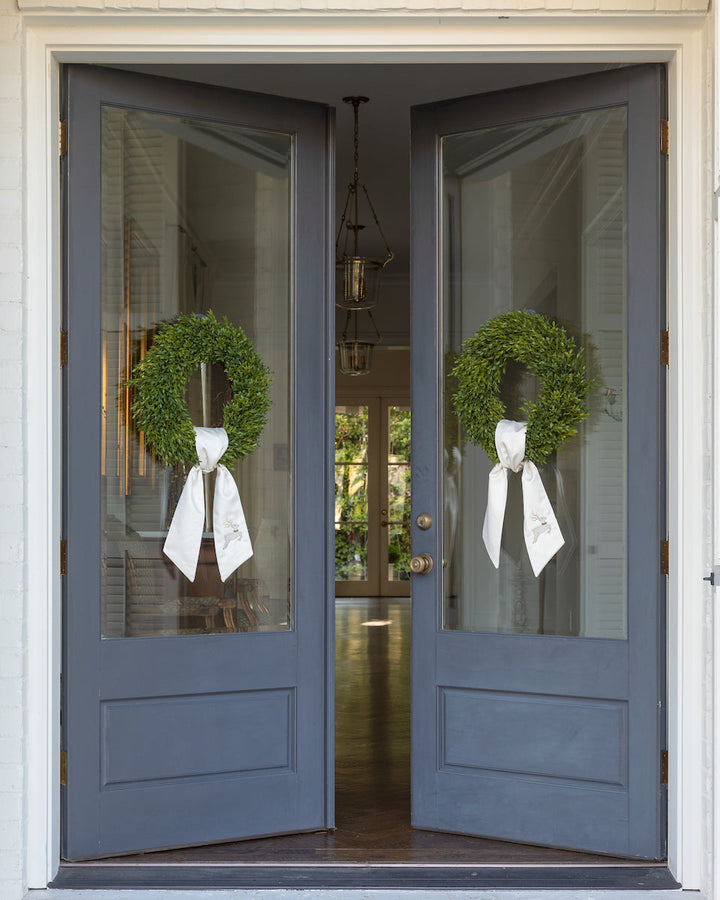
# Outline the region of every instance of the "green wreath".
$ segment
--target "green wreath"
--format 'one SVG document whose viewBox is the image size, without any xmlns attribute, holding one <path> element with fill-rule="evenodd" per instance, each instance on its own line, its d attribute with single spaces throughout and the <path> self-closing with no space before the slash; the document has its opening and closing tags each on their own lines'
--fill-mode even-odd
<svg viewBox="0 0 720 900">
<path fill-rule="evenodd" d="M 269 396 L 270 373 L 252 343 L 241 328 L 233 326 L 225 317 L 220 321 L 209 311 L 202 315 L 181 315 L 172 323 L 162 325 L 145 357 L 134 369 L 129 384 L 135 391 L 132 413 L 138 428 L 144 432 L 148 443 L 158 457 L 169 466 L 181 464 L 196 465 L 198 461 L 193 426 L 184 396 L 188 380 L 201 363 L 222 363 L 234 395 L 224 406 L 223 425 L 230 441 L 221 462 L 227 466 L 251 453 L 257 448 L 271 402 Z"/>
<path fill-rule="evenodd" d="M 505 406 L 498 396 L 499 386 L 508 361 L 514 360 L 522 364 L 542 382 L 537 403 L 525 403 L 521 412 L 528 422 L 526 440 L 526 458 L 541 465 L 546 459 L 577 431 L 576 425 L 590 415 L 585 400 L 594 383 L 587 376 L 583 351 L 562 327 L 543 315 L 525 310 L 500 314 L 487 322 L 466 342 L 452 372 L 458 382 L 458 389 L 453 398 L 455 411 L 467 437 L 471 442 L 483 447 L 494 462 L 498 461 L 495 443 L 495 433 L 498 422 L 507 417 Z"/>
</svg>

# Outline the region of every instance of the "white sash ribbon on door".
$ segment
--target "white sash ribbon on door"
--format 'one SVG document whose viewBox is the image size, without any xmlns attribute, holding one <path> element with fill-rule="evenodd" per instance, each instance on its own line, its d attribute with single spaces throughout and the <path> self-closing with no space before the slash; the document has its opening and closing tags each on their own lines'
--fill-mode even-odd
<svg viewBox="0 0 720 900">
<path fill-rule="evenodd" d="M 191 469 L 179 500 L 162 550 L 191 582 L 195 579 L 205 520 L 205 505 L 203 475 L 217 469 L 213 511 L 213 527 L 216 555 L 221 578 L 223 582 L 244 562 L 254 555 L 238 490 L 230 471 L 218 462 L 228 447 L 228 436 L 224 428 L 194 427 L 198 464 Z"/>
<path fill-rule="evenodd" d="M 523 509 L 524 513 L 523 529 L 526 547 L 534 574 L 536 578 L 565 542 L 536 465 L 524 458 L 527 423 L 501 419 L 496 428 L 495 439 L 499 462 L 490 472 L 488 486 L 488 499 L 483 529 L 483 538 L 488 554 L 495 567 L 499 568 L 500 550 L 507 496 L 509 471 L 522 472 Z"/>
</svg>

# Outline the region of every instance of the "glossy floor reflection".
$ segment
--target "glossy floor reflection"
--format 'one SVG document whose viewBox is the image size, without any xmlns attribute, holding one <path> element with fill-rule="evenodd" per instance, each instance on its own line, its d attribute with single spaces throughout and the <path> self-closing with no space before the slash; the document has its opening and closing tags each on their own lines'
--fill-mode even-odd
<svg viewBox="0 0 720 900">
<path fill-rule="evenodd" d="M 627 864 L 624 860 L 441 833 L 418 831 L 410 827 L 410 599 L 344 599 L 336 600 L 336 830 L 167 851 L 124 858 L 125 862 L 140 861 L 145 865 L 261 863 L 382 863 L 457 863 L 523 865 L 590 865 Z"/>
</svg>

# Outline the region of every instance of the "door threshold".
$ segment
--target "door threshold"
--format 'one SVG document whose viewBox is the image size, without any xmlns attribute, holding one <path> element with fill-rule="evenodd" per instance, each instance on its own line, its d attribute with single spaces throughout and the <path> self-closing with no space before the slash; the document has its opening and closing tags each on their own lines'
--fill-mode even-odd
<svg viewBox="0 0 720 900">
<path fill-rule="evenodd" d="M 125 862 L 115 858 L 102 860 L 62 862 L 60 868 L 75 868 L 107 867 L 126 868 L 132 867 L 143 868 L 164 868 L 168 869 L 183 868 L 229 868 L 234 869 L 257 868 L 316 868 L 325 869 L 329 867 L 342 868 L 434 868 L 438 869 L 455 868 L 469 869 L 474 871 L 492 869 L 562 869 L 667 868 L 666 862 L 644 861 L 640 864 L 635 860 L 596 864 L 578 863 L 537 863 L 498 862 L 480 863 L 445 861 L 436 860 L 423 862 L 401 861 L 309 861 L 305 862 L 291 861 L 250 861 L 246 862 L 210 861 L 180 861 L 172 863 L 134 860 Z"/>
<path fill-rule="evenodd" d="M 62 865 L 50 887 L 64 889 L 182 889 L 193 890 L 259 888 L 296 889 L 416 889 L 433 890 L 466 889 L 506 889 L 565 890 L 576 889 L 672 890 L 681 888 L 664 864 L 592 866 L 482 865 L 421 863 L 417 864 L 279 864 L 217 865 L 97 864 L 68 864 Z"/>
</svg>

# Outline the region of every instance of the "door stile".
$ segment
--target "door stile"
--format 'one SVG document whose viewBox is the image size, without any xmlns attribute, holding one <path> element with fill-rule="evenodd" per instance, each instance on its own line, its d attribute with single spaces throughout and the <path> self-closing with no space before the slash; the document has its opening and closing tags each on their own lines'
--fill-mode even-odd
<svg viewBox="0 0 720 900">
<path fill-rule="evenodd" d="M 628 194 L 629 265 L 636 270 L 628 285 L 628 329 L 642 338 L 628 355 L 629 392 L 634 382 L 641 382 L 645 403 L 633 413 L 643 419 L 641 426 L 628 434 L 629 475 L 641 487 L 642 496 L 628 508 L 628 556 L 648 559 L 648 570 L 655 578 L 643 578 L 635 567 L 629 567 L 629 597 L 645 595 L 644 604 L 628 604 L 628 643 L 648 641 L 656 672 L 655 684 L 643 676 L 644 662 L 640 653 L 630 653 L 628 663 L 630 683 L 640 686 L 631 695 L 629 714 L 640 726 L 631 733 L 629 753 L 630 777 L 644 784 L 645 799 L 638 793 L 629 797 L 631 820 L 637 823 L 637 829 L 658 834 L 657 855 L 667 854 L 667 787 L 663 783 L 660 751 L 650 760 L 641 740 L 641 730 L 656 734 L 656 747 L 667 748 L 666 669 L 666 611 L 667 577 L 662 574 L 660 537 L 665 538 L 667 524 L 666 441 L 666 369 L 661 360 L 662 331 L 666 326 L 665 242 L 666 238 L 666 158 L 657 139 L 657 152 L 653 154 L 645 149 L 653 134 L 659 135 L 661 120 L 667 116 L 666 81 L 656 75 L 661 66 L 648 66 L 629 86 L 629 104 L 638 112 L 628 120 L 628 182 L 636 188 Z M 632 227 L 649 219 L 659 223 L 657 228 Z M 651 473 L 644 471 L 651 459 Z M 655 303 L 642 299 L 656 297 Z"/>
<path fill-rule="evenodd" d="M 440 485 L 442 460 L 441 429 L 441 412 L 438 387 L 441 383 L 440 309 L 436 299 L 439 289 L 439 254 L 437 197 L 439 189 L 439 155 L 436 150 L 439 144 L 432 115 L 419 117 L 413 108 L 411 112 L 411 147 L 422 146 L 425 152 L 411 154 L 411 222 L 415 223 L 411 256 L 411 320 L 412 448 L 411 551 L 413 555 L 428 553 L 442 566 Z M 432 772 L 436 767 L 438 752 L 436 730 L 436 690 L 434 679 L 437 663 L 436 635 L 440 625 L 440 581 L 436 578 L 416 576 L 411 579 L 412 616 L 411 627 L 412 650 L 411 671 L 411 778 L 413 796 L 411 820 L 414 827 L 427 822 L 434 805 L 435 786 Z M 417 527 L 417 516 L 425 512 L 432 516 L 434 525 L 426 532 Z M 428 752 L 434 760 L 433 766 L 426 765 Z"/>
<path fill-rule="evenodd" d="M 90 386 L 78 362 L 82 359 L 97 372 L 101 370 L 100 347 L 101 311 L 99 302 L 91 305 L 84 316 L 73 316 L 74 298 L 71 291 L 76 271 L 99 292 L 101 280 L 99 246 L 94 253 L 84 252 L 70 234 L 90 234 L 97 226 L 101 193 L 100 154 L 92 136 L 99 131 L 99 86 L 93 85 L 88 88 L 87 114 L 75 130 L 71 129 L 68 115 L 69 142 L 73 142 L 73 152 L 66 155 L 66 188 L 64 195 L 66 214 L 65 242 L 66 258 L 63 313 L 68 334 L 68 364 L 65 368 L 64 425 L 64 515 L 68 557 L 63 586 L 63 697 L 62 742 L 68 761 L 67 783 L 61 790 L 61 834 L 63 854 L 67 852 L 67 835 L 81 827 L 85 813 L 68 802 L 72 770 L 91 771 L 96 767 L 97 748 L 89 742 L 72 743 L 70 737 L 75 727 L 89 727 L 95 734 L 100 730 L 100 711 L 96 704 L 83 712 L 72 701 L 75 691 L 90 679 L 94 680 L 99 667 L 100 603 L 85 613 L 68 599 L 85 585 L 96 596 L 100 595 L 100 567 L 91 574 L 89 585 L 79 553 L 73 551 L 80 547 L 93 559 L 100 559 L 100 502 L 84 504 L 82 509 L 69 501 L 75 496 L 87 496 L 82 479 L 98 484 L 100 477 L 100 424 L 97 417 L 85 416 L 83 407 L 70 402 L 77 385 L 91 391 L 92 409 L 100 408 L 101 400 L 99 380 Z M 81 472 L 71 465 L 70 445 L 77 440 L 88 449 L 92 464 Z M 71 203 L 71 186 L 75 179 L 84 178 L 91 187 L 85 203 Z M 69 666 L 71 635 L 88 648 L 79 665 Z M 66 82 L 69 97 L 71 76 L 68 70 Z M 90 815 L 99 816 L 96 803 Z M 66 97 L 69 115 L 72 106 Z M 75 723 L 77 714 L 84 722 Z"/>
<path fill-rule="evenodd" d="M 325 155 L 324 169 L 326 173 L 325 198 L 324 244 L 326 261 L 325 270 L 325 283 L 323 292 L 325 313 L 323 326 L 325 334 L 324 383 L 325 387 L 325 463 L 324 467 L 325 505 L 324 533 L 326 537 L 325 568 L 323 589 L 324 603 L 324 618 L 325 687 L 324 691 L 325 771 L 325 826 L 333 830 L 335 826 L 335 549 L 334 522 L 335 398 L 335 257 L 333 236 L 335 232 L 335 108 L 328 108 L 326 114 Z"/>
<path fill-rule="evenodd" d="M 329 362 L 335 358 L 328 350 L 334 346 L 334 310 L 327 301 L 330 279 L 328 256 L 331 247 L 333 190 L 331 186 L 334 130 L 326 109 L 323 142 L 298 143 L 294 165 L 297 171 L 303 169 L 312 175 L 303 179 L 296 178 L 295 209 L 293 316 L 296 335 L 292 368 L 294 437 L 297 446 L 314 446 L 318 432 L 322 435 L 325 451 L 321 465 L 310 466 L 295 453 L 293 463 L 294 505 L 293 542 L 310 527 L 319 531 L 318 543 L 324 548 L 325 566 L 315 569 L 294 549 L 292 585 L 303 584 L 303 599 L 295 594 L 295 624 L 298 646 L 298 658 L 303 661 L 297 677 L 308 707 L 298 709 L 298 720 L 310 732 L 324 733 L 324 745 L 328 751 L 334 742 L 332 720 L 328 718 L 332 709 L 332 654 L 329 649 L 335 637 L 329 621 L 328 583 L 334 571 L 328 553 L 328 534 L 332 535 L 332 519 L 328 512 L 334 454 L 330 453 L 329 424 L 335 420 L 326 412 L 325 428 L 318 429 L 316 420 L 305 412 L 316 405 L 318 397 L 322 398 L 321 407 L 328 411 L 334 396 L 334 376 Z M 321 344 L 327 352 L 299 360 L 298 347 L 318 345 L 316 317 L 308 314 L 299 298 L 315 295 L 323 298 L 324 311 Z M 324 796 L 322 805 L 329 818 L 322 825 L 329 828 L 334 818 L 334 755 L 328 755 L 325 761 L 323 782 Z M 302 624 L 298 618 L 298 603 L 311 602 L 311 598 L 318 598 L 319 622 L 306 615 Z M 325 513 L 320 523 L 308 518 L 308 510 L 319 509 Z M 313 768 L 312 759 L 299 759 L 298 770 Z M 323 667 L 312 662 L 315 657 L 322 658 L 323 653 L 330 654 Z M 319 204 L 324 214 L 321 220 L 315 213 L 319 198 L 323 198 Z M 325 267 L 318 266 L 317 260 L 325 260 Z"/>
</svg>

